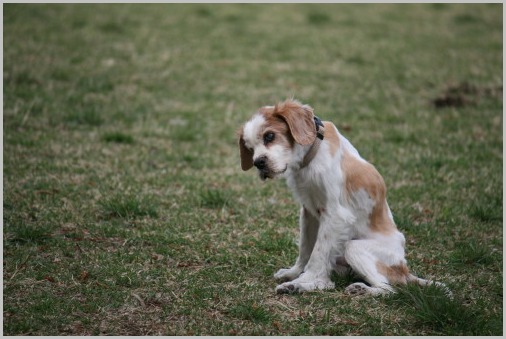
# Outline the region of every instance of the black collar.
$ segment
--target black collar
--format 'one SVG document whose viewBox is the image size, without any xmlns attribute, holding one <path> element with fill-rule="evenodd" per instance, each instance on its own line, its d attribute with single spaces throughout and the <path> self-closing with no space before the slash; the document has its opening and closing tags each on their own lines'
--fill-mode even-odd
<svg viewBox="0 0 506 339">
<path fill-rule="evenodd" d="M 316 128 L 317 136 L 320 140 L 322 140 L 324 139 L 324 135 L 321 129 L 319 128 L 321 127 L 323 128 L 324 127 L 323 123 L 319 117 L 315 116 L 314 115 L 314 120 Z"/>
</svg>

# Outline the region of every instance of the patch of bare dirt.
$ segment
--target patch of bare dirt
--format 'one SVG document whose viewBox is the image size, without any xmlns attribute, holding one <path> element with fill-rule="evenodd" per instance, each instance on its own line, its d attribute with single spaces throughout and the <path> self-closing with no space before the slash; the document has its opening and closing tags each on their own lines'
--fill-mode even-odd
<svg viewBox="0 0 506 339">
<path fill-rule="evenodd" d="M 459 83 L 452 83 L 448 84 L 441 94 L 432 100 L 432 104 L 437 108 L 460 107 L 468 106 L 477 104 L 481 99 L 488 98 L 494 98 L 502 100 L 503 94 L 502 96 L 503 87 L 502 85 L 494 86 L 479 86 L 466 82 L 461 82 Z"/>
</svg>

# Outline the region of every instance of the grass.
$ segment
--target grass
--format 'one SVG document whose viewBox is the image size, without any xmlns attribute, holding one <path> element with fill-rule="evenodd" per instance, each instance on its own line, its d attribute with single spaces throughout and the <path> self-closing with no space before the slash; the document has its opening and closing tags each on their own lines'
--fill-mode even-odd
<svg viewBox="0 0 506 339">
<path fill-rule="evenodd" d="M 141 201 L 132 195 L 117 195 L 99 202 L 99 205 L 102 206 L 105 215 L 109 217 L 116 217 L 125 219 L 129 219 L 147 216 L 155 218 L 158 217 L 157 210 L 154 203 L 149 200 Z"/>
<path fill-rule="evenodd" d="M 16 335 L 503 335 L 503 197 L 502 4 L 219 4 L 5 4 L 4 8 L 3 121 L 3 334 Z M 283 181 L 260 182 L 254 171 L 243 173 L 240 168 L 235 130 L 260 106 L 293 97 L 313 106 L 320 118 L 333 121 L 367 159 L 374 163 L 387 182 L 389 204 L 399 227 L 406 237 L 407 260 L 414 274 L 447 283 L 455 298 L 449 299 L 436 288 L 404 287 L 395 296 L 348 298 L 342 291 L 355 277 L 335 278 L 336 290 L 298 295 L 275 295 L 273 273 L 295 262 L 298 209 Z"/>
<path fill-rule="evenodd" d="M 489 335 L 502 326 L 499 318 L 491 319 L 479 309 L 467 306 L 467 301 L 460 296 L 454 297 L 449 297 L 444 289 L 434 285 L 424 288 L 417 286 L 409 285 L 399 289 L 397 294 L 389 296 L 385 301 L 392 303 L 393 308 L 403 304 L 407 313 L 411 312 L 413 320 L 420 329 L 425 328 L 438 331 L 447 335 L 457 336 L 458 335 Z"/>
<path fill-rule="evenodd" d="M 108 132 L 110 133 L 105 133 L 102 138 L 105 142 L 122 143 L 130 144 L 134 143 L 134 138 L 131 136 L 127 134 L 120 132 Z"/>
</svg>

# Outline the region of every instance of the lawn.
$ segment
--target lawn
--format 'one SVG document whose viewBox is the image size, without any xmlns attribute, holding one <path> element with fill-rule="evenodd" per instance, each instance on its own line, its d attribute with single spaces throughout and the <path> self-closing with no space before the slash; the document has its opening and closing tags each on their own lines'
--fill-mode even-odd
<svg viewBox="0 0 506 339">
<path fill-rule="evenodd" d="M 503 335 L 503 4 L 317 4 L 93 4 L 4 4 L 3 9 L 3 331 L 4 335 Z M 323 120 L 330 120 L 382 174 L 388 187 L 388 201 L 399 229 L 405 234 L 408 264 L 416 275 L 447 283 L 455 298 L 448 298 L 440 289 L 407 286 L 394 295 L 378 297 L 349 297 L 342 291 L 356 277 L 335 278 L 336 290 L 298 295 L 276 295 L 273 273 L 294 263 L 297 254 L 298 210 L 283 180 L 261 182 L 254 171 L 242 172 L 235 132 L 257 108 L 291 97 L 311 105 Z"/>
</svg>

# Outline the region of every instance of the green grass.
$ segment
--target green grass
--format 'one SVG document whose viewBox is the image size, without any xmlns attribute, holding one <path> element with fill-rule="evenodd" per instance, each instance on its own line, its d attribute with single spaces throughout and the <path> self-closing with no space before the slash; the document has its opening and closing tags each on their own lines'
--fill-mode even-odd
<svg viewBox="0 0 506 339">
<path fill-rule="evenodd" d="M 482 266 L 488 266 L 492 265 L 496 263 L 498 264 L 502 263 L 499 256 L 497 252 L 493 251 L 489 248 L 488 248 L 483 244 L 478 244 L 476 240 L 472 239 L 465 242 L 455 244 L 455 248 L 450 257 L 450 262 L 456 265 L 460 264 L 463 266 L 477 265 Z"/>
<path fill-rule="evenodd" d="M 102 138 L 105 142 L 109 142 L 120 143 L 130 144 L 134 143 L 134 138 L 131 136 L 127 134 L 120 132 L 108 132 L 110 133 L 105 133 L 102 137 Z"/>
<path fill-rule="evenodd" d="M 154 203 L 149 200 L 141 201 L 133 195 L 123 195 L 121 194 L 98 202 L 102 208 L 106 217 L 116 217 L 126 219 L 130 219 L 138 217 L 148 216 L 154 218 L 159 217 Z"/>
<path fill-rule="evenodd" d="M 412 4 L 408 5 L 322 4 L 94 4 L 5 4 L 4 9 L 3 128 L 3 334 L 10 335 L 503 335 L 503 197 L 502 4 Z M 254 171 L 241 172 L 235 131 L 258 107 L 293 97 L 313 106 L 320 118 L 333 121 L 364 157 L 374 163 L 387 182 L 389 203 L 397 224 L 406 237 L 406 253 L 411 270 L 419 276 L 447 283 L 455 297 L 449 300 L 438 288 L 407 286 L 393 296 L 349 298 L 342 291 L 355 277 L 334 278 L 337 289 L 300 295 L 275 295 L 274 272 L 295 262 L 298 209 L 283 181 L 261 182 Z"/>
<path fill-rule="evenodd" d="M 493 335 L 502 325 L 499 318 L 494 318 L 490 319 L 488 312 L 483 312 L 483 309 L 469 307 L 467 301 L 460 296 L 448 296 L 445 289 L 434 285 L 424 288 L 414 285 L 409 285 L 399 289 L 397 294 L 386 297 L 386 302 L 391 304 L 392 307 L 401 309 L 408 313 L 411 313 L 413 321 L 420 329 L 425 328 L 432 330 L 436 330 L 447 335 L 455 336 L 460 335 Z M 479 305 L 484 309 L 485 305 Z"/>
<path fill-rule="evenodd" d="M 199 204 L 201 207 L 216 208 L 224 208 L 230 200 L 229 194 L 220 190 L 212 189 L 208 189 L 200 191 Z"/>
</svg>

